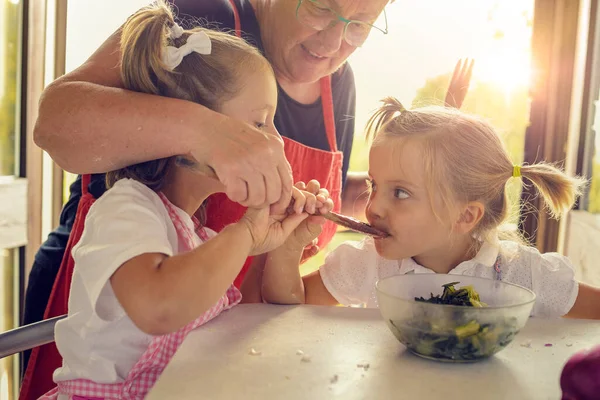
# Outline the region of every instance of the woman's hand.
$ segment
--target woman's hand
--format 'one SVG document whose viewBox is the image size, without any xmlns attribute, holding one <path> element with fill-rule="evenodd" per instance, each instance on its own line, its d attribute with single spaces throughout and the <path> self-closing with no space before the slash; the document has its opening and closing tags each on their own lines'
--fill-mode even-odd
<svg viewBox="0 0 600 400">
<path fill-rule="evenodd" d="M 223 118 L 222 123 L 213 127 L 214 134 L 205 133 L 205 138 L 198 138 L 198 144 L 191 154 L 194 158 L 214 171 L 215 176 L 225 187 L 225 192 L 229 199 L 246 207 L 261 208 L 272 205 L 276 213 L 283 213 L 290 201 L 291 191 L 293 186 L 291 168 L 285 156 L 282 138 L 277 134 L 263 132 L 242 121 L 231 118 Z M 204 129 L 208 130 L 206 124 Z"/>
</svg>

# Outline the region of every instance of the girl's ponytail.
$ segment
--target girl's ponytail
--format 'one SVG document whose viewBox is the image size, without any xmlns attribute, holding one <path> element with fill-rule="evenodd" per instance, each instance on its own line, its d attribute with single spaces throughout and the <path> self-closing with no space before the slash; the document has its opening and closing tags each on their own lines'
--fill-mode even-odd
<svg viewBox="0 0 600 400">
<path fill-rule="evenodd" d="M 374 138 L 382 127 L 393 121 L 396 116 L 408 111 L 406 109 L 396 98 L 391 97 L 387 97 L 382 100 L 383 105 L 377 110 L 373 114 L 368 121 L 366 127 L 367 138 Z"/>
<path fill-rule="evenodd" d="M 175 24 L 173 13 L 163 0 L 159 0 L 139 11 L 129 18 L 123 27 L 121 37 L 121 51 L 122 55 L 121 74 L 125 87 L 131 90 L 147 93 L 160 94 L 158 82 L 169 82 L 173 80 L 173 74 L 165 68 L 161 60 L 161 54 L 167 44 L 169 28 Z"/>
<path fill-rule="evenodd" d="M 581 195 L 582 189 L 586 182 L 582 179 L 577 177 L 569 177 L 559 169 L 550 164 L 542 163 L 537 163 L 532 165 L 526 165 L 519 168 L 521 176 L 531 182 L 542 196 L 552 217 L 559 218 L 573 206 L 577 197 Z"/>
</svg>

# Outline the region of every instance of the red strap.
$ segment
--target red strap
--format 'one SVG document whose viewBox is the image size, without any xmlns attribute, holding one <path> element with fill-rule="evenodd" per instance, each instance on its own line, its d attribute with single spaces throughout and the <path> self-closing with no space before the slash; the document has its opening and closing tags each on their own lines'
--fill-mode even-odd
<svg viewBox="0 0 600 400">
<path fill-rule="evenodd" d="M 82 187 L 82 196 L 88 193 L 88 187 L 91 181 L 91 175 L 89 174 L 84 174 L 86 175 L 82 175 L 82 183 L 81 181 Z"/>
<path fill-rule="evenodd" d="M 236 36 L 241 37 L 241 23 L 240 19 L 239 12 L 234 1 L 235 0 L 230 0 L 230 3 L 232 7 L 234 14 L 234 24 L 235 28 Z"/>
<path fill-rule="evenodd" d="M 336 130 L 335 123 L 333 102 L 331 84 L 331 76 L 325 76 L 320 81 L 322 105 L 327 138 L 331 151 L 336 152 L 338 151 L 336 137 Z M 239 13 L 234 0 L 229 0 L 233 10 L 236 36 L 241 37 L 241 22 Z"/>
<path fill-rule="evenodd" d="M 333 101 L 331 83 L 331 76 L 327 76 L 320 79 L 321 88 L 321 95 L 326 133 L 330 148 L 332 152 L 338 152 L 336 137 L 336 132 Z"/>
</svg>

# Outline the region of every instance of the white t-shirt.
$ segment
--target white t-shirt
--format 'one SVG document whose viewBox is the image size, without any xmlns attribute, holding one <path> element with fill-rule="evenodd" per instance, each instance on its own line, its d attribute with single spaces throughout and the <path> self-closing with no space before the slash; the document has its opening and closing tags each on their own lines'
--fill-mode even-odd
<svg viewBox="0 0 600 400">
<path fill-rule="evenodd" d="M 495 243 L 485 242 L 475 257 L 471 260 L 463 262 L 449 272 L 449 274 L 479 277 L 495 279 L 494 263 L 500 253 L 501 280 L 528 288 L 534 292 L 537 297 L 531 315 L 548 317 L 565 315 L 572 307 L 577 297 L 579 286 L 574 277 L 574 269 L 567 258 L 557 253 L 540 254 L 537 249 L 508 241 L 499 241 Z M 412 273 L 433 273 L 435 272 L 416 263 L 412 258 L 400 260 L 387 260 L 378 255 L 372 238 L 366 238 L 360 242 L 345 242 L 327 256 L 324 265 L 319 268 L 324 285 L 335 299 L 342 305 L 362 305 L 368 307 L 377 307 L 375 284 L 378 280 L 391 276 Z"/>
<path fill-rule="evenodd" d="M 131 369 L 144 353 L 153 337 L 143 332 L 136 327 L 118 302 L 109 281 L 114 272 L 125 262 L 143 253 L 160 253 L 170 256 L 181 253 L 175 228 L 160 197 L 145 185 L 131 179 L 121 179 L 90 207 L 81 239 L 72 251 L 75 264 L 70 293 L 67 318 L 56 323 L 55 330 L 56 344 L 63 358 L 63 366 L 55 371 L 53 377 L 55 382 L 76 379 L 88 379 L 100 383 L 114 383 L 123 382 Z M 175 207 L 182 220 L 194 231 L 193 221 L 187 213 Z M 200 245 L 203 241 L 196 236 L 194 245 Z M 207 229 L 210 238 L 216 233 Z"/>
</svg>

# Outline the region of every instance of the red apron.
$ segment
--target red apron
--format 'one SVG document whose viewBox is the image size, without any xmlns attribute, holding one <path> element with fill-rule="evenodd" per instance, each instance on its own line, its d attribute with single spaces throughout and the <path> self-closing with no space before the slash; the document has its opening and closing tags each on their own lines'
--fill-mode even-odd
<svg viewBox="0 0 600 400">
<path fill-rule="evenodd" d="M 331 77 L 327 76 L 321 79 L 321 98 L 327 138 L 331 151 L 326 151 L 309 147 L 283 136 L 285 155 L 291 166 L 294 180 L 307 182 L 313 179 L 319 181 L 322 187 L 327 188 L 334 203 L 334 211 L 339 212 L 341 207 L 342 173 L 343 153 L 337 150 L 335 121 L 331 85 Z M 207 208 L 207 227 L 219 232 L 227 225 L 239 221 L 247 209 L 229 200 L 225 194 L 217 194 L 210 197 Z M 336 231 L 337 227 L 334 223 L 327 221 L 318 240 L 319 247 L 323 248 L 330 242 Z M 241 36 L 241 21 L 234 0 L 230 0 L 234 12 L 236 36 Z M 250 266 L 251 257 L 246 262 L 235 281 L 235 285 L 239 288 Z"/>
<path fill-rule="evenodd" d="M 291 165 L 294 180 L 307 182 L 313 179 L 318 180 L 323 187 L 327 188 L 334 203 L 334 211 L 339 211 L 341 207 L 342 167 L 343 154 L 337 150 L 330 76 L 320 80 L 324 119 L 329 144 L 332 151 L 325 151 L 309 147 L 284 137 L 284 146 L 286 157 Z M 85 218 L 95 199 L 88 191 L 88 185 L 91 179 L 90 175 L 82 175 L 82 197 L 79 203 L 76 216 L 62 262 L 55 281 L 44 316 L 45 319 L 66 314 L 68 310 L 68 301 L 74 264 L 71 254 L 72 249 L 79 240 L 83 231 Z M 54 343 L 33 348 L 21 388 L 19 400 L 36 400 L 55 386 L 52 377 L 53 372 L 62 365 L 62 359 Z M 207 213 L 208 219 L 206 226 L 218 232 L 225 226 L 239 220 L 245 211 L 244 207 L 232 202 L 222 193 L 210 197 Z M 327 221 L 317 243 L 322 248 L 328 244 L 336 231 L 336 225 Z M 235 286 L 240 287 L 251 262 L 249 258 L 235 281 Z M 241 35 L 240 19 L 235 4 L 231 1 L 234 10 L 237 36 Z"/>
</svg>

